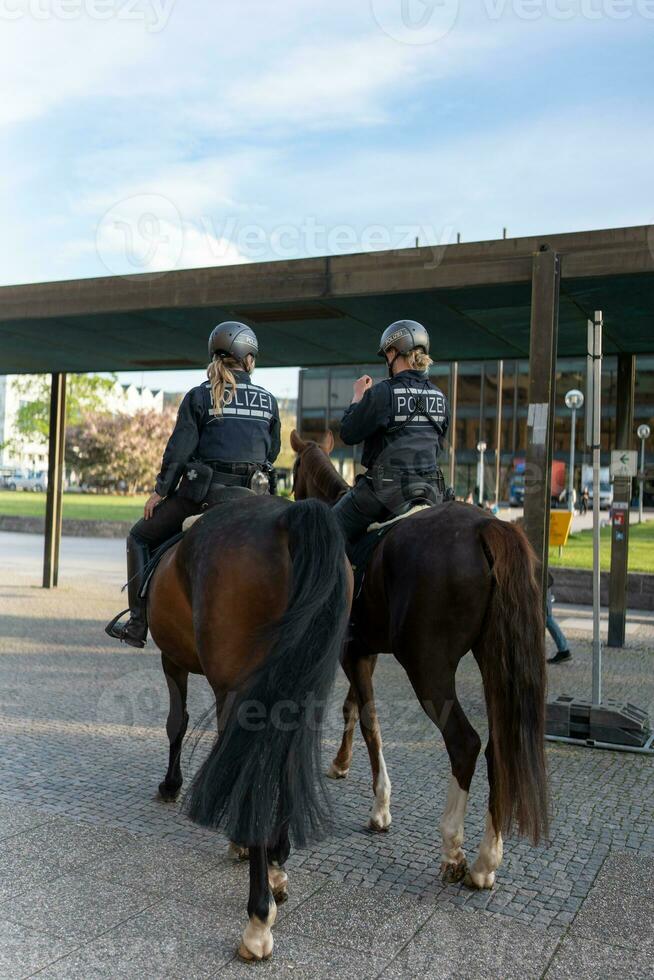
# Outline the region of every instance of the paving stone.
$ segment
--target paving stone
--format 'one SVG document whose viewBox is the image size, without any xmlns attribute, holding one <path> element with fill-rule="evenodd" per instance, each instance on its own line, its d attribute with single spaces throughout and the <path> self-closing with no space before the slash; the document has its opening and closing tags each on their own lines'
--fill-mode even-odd
<svg viewBox="0 0 654 980">
<path fill-rule="evenodd" d="M 0 804 L 0 842 L 41 825 L 48 821 L 50 817 L 42 811 L 32 807 Z"/>
<path fill-rule="evenodd" d="M 165 902 L 132 918 L 80 948 L 40 973 L 38 978 L 58 978 L 62 980 L 93 980 L 98 977 L 114 980 L 149 980 L 156 977 L 177 977 L 192 980 L 214 975 L 232 958 L 239 943 L 244 923 L 217 917 L 213 913 L 197 908 L 190 909 L 183 903 Z"/>
<path fill-rule="evenodd" d="M 170 897 L 177 901 L 211 910 L 220 915 L 224 913 L 237 916 L 246 916 L 249 891 L 249 868 L 247 862 L 231 862 L 227 867 L 217 867 L 198 877 L 183 880 L 171 890 Z M 323 876 L 313 873 L 289 870 L 288 898 L 279 908 L 279 921 L 286 917 L 291 911 L 327 884 Z"/>
<path fill-rule="evenodd" d="M 573 922 L 572 933 L 592 939 L 597 938 L 605 942 L 637 947 L 649 952 L 650 962 L 654 961 L 654 859 L 622 853 L 614 853 L 608 857 L 580 911 Z"/>
<path fill-rule="evenodd" d="M 476 912 L 437 911 L 418 933 L 415 939 L 400 952 L 382 974 L 383 979 L 415 977 L 467 980 L 487 980 L 491 977 L 500 977 L 504 980 L 522 980 L 533 977 L 541 977 L 560 938 L 560 930 L 537 930 L 518 923 Z"/>
<path fill-rule="evenodd" d="M 54 939 L 50 936 L 41 934 L 23 925 L 8 921 L 0 917 L 0 980 L 16 980 L 20 977 L 27 977 L 73 950 L 79 944 L 73 939 Z"/>
<path fill-rule="evenodd" d="M 381 897 L 377 892 L 360 888 L 343 888 L 333 884 L 328 884 L 316 894 L 305 901 L 286 918 L 284 924 L 285 931 L 308 936 L 321 941 L 335 942 L 358 951 L 366 950 L 372 954 L 382 949 L 390 955 L 401 947 L 433 913 L 433 907 L 428 903 L 400 897 Z"/>
<path fill-rule="evenodd" d="M 308 937 L 291 933 L 281 925 L 274 929 L 275 946 L 269 967 L 264 967 L 275 977 L 292 977 L 296 980 L 314 980 L 318 977 L 326 977 L 330 980 L 354 980 L 371 980 L 379 975 L 387 961 L 387 957 L 372 955 L 368 951 L 360 952 L 333 942 L 321 942 Z M 253 966 L 235 958 L 216 975 L 220 978 L 251 979 Z"/>
<path fill-rule="evenodd" d="M 73 871 L 164 899 L 175 894 L 199 911 L 222 917 L 215 900 L 222 874 L 224 915 L 242 914 L 243 886 L 224 860 L 225 841 L 220 835 L 188 823 L 179 804 L 162 805 L 154 795 L 166 766 L 168 751 L 165 729 L 168 696 L 156 647 L 128 651 L 103 636 L 102 627 L 115 610 L 118 593 L 98 579 L 66 583 L 54 593 L 7 581 L 0 568 L 3 610 L 0 626 L 0 741 L 0 902 L 52 882 Z M 300 874 L 334 889 L 332 907 L 323 909 L 328 931 L 315 940 L 330 943 L 329 918 L 339 914 L 337 892 L 356 893 L 365 917 L 370 904 L 403 901 L 435 911 L 495 918 L 502 929 L 507 922 L 533 924 L 541 934 L 553 924 L 585 936 L 586 906 L 579 912 L 606 858 L 618 850 L 637 862 L 654 858 L 654 789 L 650 759 L 549 743 L 547 749 L 553 812 L 551 842 L 536 849 L 516 838 L 507 839 L 495 890 L 480 896 L 441 882 L 438 824 L 448 791 L 449 761 L 440 736 L 420 708 L 404 673 L 392 657 L 379 657 L 375 680 L 386 758 L 393 785 L 393 824 L 388 834 L 372 835 L 366 827 L 371 805 L 369 760 L 359 733 L 355 736 L 353 765 L 347 780 L 327 783 L 336 822 L 328 839 L 290 857 L 291 900 L 280 914 L 280 930 L 320 898 L 305 891 Z M 604 676 L 606 696 L 634 701 L 654 715 L 651 630 L 608 659 Z M 571 633 L 576 657 L 564 672 L 549 668 L 550 695 L 590 689 L 591 643 Z M 475 662 L 466 656 L 457 673 L 457 689 L 465 711 L 483 739 L 487 731 L 483 692 Z M 472 860 L 483 835 L 488 788 L 482 759 L 471 787 L 466 825 L 466 851 Z M 323 756 L 325 767 L 340 743 L 345 679 L 339 677 L 328 715 Z M 214 739 L 211 731 L 185 743 L 181 764 L 188 781 Z M 189 708 L 193 725 L 212 700 L 204 678 L 190 677 Z M 616 885 L 609 902 L 617 910 L 624 897 Z M 414 926 L 411 915 L 401 936 L 406 943 Z"/>
<path fill-rule="evenodd" d="M 61 939 L 82 939 L 96 936 L 160 900 L 148 894 L 76 873 L 64 875 L 53 882 L 30 889 L 0 905 L 0 918 Z"/>
<path fill-rule="evenodd" d="M 613 977 L 622 980 L 645 980 L 652 977 L 654 972 L 651 953 L 641 948 L 610 945 L 596 939 L 590 940 L 570 935 L 564 939 L 552 960 L 549 968 L 545 975 L 545 980 L 608 980 Z"/>
<path fill-rule="evenodd" d="M 226 866 L 228 860 L 224 857 L 213 857 L 207 852 L 179 846 L 170 842 L 145 839 L 137 839 L 113 855 L 86 867 L 88 874 L 96 878 L 127 885 L 134 885 L 143 890 L 164 898 L 173 896 L 177 890 L 187 886 L 194 887 L 201 877 Z"/>
</svg>

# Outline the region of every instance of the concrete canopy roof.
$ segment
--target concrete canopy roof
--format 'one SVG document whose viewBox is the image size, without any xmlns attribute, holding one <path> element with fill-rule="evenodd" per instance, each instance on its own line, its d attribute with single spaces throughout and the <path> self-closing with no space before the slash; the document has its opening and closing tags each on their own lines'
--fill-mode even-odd
<svg viewBox="0 0 654 980">
<path fill-rule="evenodd" d="M 654 353 L 654 225 L 628 228 L 328 257 L 14 286 L 0 287 L 0 373 L 156 370 L 202 367 L 206 364 L 206 339 L 212 327 L 222 319 L 241 319 L 253 325 L 260 339 L 259 365 L 268 367 L 366 363 L 374 358 L 380 331 L 396 318 L 407 317 L 423 321 L 431 332 L 435 357 L 441 361 L 529 357 L 532 254 L 547 246 L 560 252 L 562 272 L 558 349 L 560 357 L 586 354 L 586 320 L 597 308 L 604 311 L 605 352 Z"/>
</svg>

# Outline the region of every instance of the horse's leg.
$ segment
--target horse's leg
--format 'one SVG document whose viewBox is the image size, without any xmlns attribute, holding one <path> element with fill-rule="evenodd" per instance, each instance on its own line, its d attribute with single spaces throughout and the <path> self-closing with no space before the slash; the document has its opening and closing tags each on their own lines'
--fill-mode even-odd
<svg viewBox="0 0 654 980">
<path fill-rule="evenodd" d="M 267 851 L 265 845 L 249 846 L 250 884 L 248 910 L 249 922 L 243 934 L 241 944 L 238 951 L 241 958 L 247 961 L 268 959 L 272 955 L 273 939 L 271 929 L 276 919 L 277 907 L 269 886 Z"/>
<path fill-rule="evenodd" d="M 288 830 L 288 824 L 284 824 L 277 838 L 268 848 L 268 882 L 277 906 L 288 899 L 288 877 L 283 867 L 290 853 L 290 846 Z"/>
<path fill-rule="evenodd" d="M 335 779 L 341 779 L 346 777 L 351 766 L 353 736 L 359 715 L 355 692 L 351 684 L 343 704 L 344 728 L 341 745 L 327 772 L 327 777 Z"/>
<path fill-rule="evenodd" d="M 162 664 L 168 687 L 170 703 L 166 727 L 169 743 L 169 761 L 166 776 L 159 786 L 159 794 L 162 800 L 169 802 L 176 800 L 183 782 L 180 763 L 183 739 L 187 729 L 189 718 L 186 708 L 187 694 L 188 670 L 180 667 L 162 653 Z"/>
<path fill-rule="evenodd" d="M 479 853 L 474 863 L 465 876 L 464 883 L 469 887 L 477 889 L 489 889 L 493 887 L 495 880 L 495 873 L 501 864 L 503 856 L 503 843 L 502 834 L 496 828 L 498 823 L 494 799 L 493 747 L 491 736 L 485 749 L 489 787 L 489 807 L 486 817 L 485 833 L 480 846 Z"/>
<path fill-rule="evenodd" d="M 498 818 L 498 809 L 496 805 L 496 788 L 492 733 L 489 730 L 489 737 L 485 752 L 489 787 L 489 801 L 484 834 L 476 860 L 466 874 L 464 882 L 468 887 L 478 889 L 493 888 L 495 880 L 495 874 L 502 861 L 503 855 L 503 839 L 499 827 L 501 822 Z M 483 678 L 483 658 L 491 655 L 484 643 L 478 641 L 472 651 Z"/>
<path fill-rule="evenodd" d="M 384 759 L 380 726 L 375 703 L 372 677 L 377 655 L 370 655 L 365 648 L 359 647 L 356 641 L 350 641 L 344 656 L 343 666 L 357 699 L 359 711 L 361 731 L 367 747 L 371 765 L 375 800 L 372 808 L 369 827 L 372 831 L 387 831 L 392 821 L 390 810 L 391 784 Z"/>
<path fill-rule="evenodd" d="M 428 656 L 422 656 L 414 638 L 410 654 L 399 658 L 404 665 L 423 709 L 439 728 L 443 736 L 452 770 L 445 809 L 440 824 L 442 839 L 442 855 L 441 870 L 445 881 L 454 882 L 463 879 L 467 869 L 465 853 L 463 849 L 465 814 L 470 785 L 481 746 L 480 738 L 468 720 L 456 696 L 454 681 L 456 666 L 446 650 L 435 650 L 431 644 Z"/>
</svg>

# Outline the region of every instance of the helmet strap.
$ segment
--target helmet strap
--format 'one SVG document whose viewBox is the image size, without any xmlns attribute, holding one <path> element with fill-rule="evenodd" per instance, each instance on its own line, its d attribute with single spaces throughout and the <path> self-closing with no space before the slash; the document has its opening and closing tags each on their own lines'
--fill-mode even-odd
<svg viewBox="0 0 654 980">
<path fill-rule="evenodd" d="M 396 350 L 395 356 L 393 357 L 391 361 L 387 362 L 389 378 L 392 379 L 394 376 L 393 371 L 393 367 L 396 361 L 400 355 L 400 352 Z"/>
</svg>

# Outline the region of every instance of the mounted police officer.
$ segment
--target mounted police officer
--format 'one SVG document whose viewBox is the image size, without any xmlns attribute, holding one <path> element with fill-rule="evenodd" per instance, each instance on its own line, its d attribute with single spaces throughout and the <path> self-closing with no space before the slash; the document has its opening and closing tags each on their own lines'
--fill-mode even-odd
<svg viewBox="0 0 654 980">
<path fill-rule="evenodd" d="M 258 341 L 252 329 L 244 323 L 229 321 L 217 325 L 210 335 L 208 347 L 210 362 L 207 371 L 208 381 L 190 390 L 181 402 L 175 427 L 166 447 L 154 491 L 145 504 L 144 517 L 133 526 L 127 540 L 128 595 L 130 618 L 123 626 L 114 621 L 105 628 L 110 635 L 137 647 L 143 647 L 147 634 L 145 602 L 141 597 L 144 574 L 152 550 L 179 532 L 185 519 L 214 505 L 225 486 L 244 487 L 259 493 L 274 492 L 272 466 L 280 451 L 280 419 L 276 400 L 270 392 L 252 383 L 251 376 L 258 351 Z"/>
<path fill-rule="evenodd" d="M 407 510 L 412 502 L 440 502 L 446 490 L 437 461 L 449 423 L 449 410 L 445 395 L 429 380 L 428 371 L 432 361 L 429 355 L 430 342 L 427 329 L 412 319 L 393 322 L 382 334 L 378 354 L 387 360 L 389 378 L 377 384 L 367 375 L 355 381 L 353 401 L 342 419 L 340 434 L 344 444 L 353 445 L 363 442 L 362 461 L 367 470 L 333 508 L 348 542 L 348 552 L 372 522 L 387 520 Z"/>
</svg>

